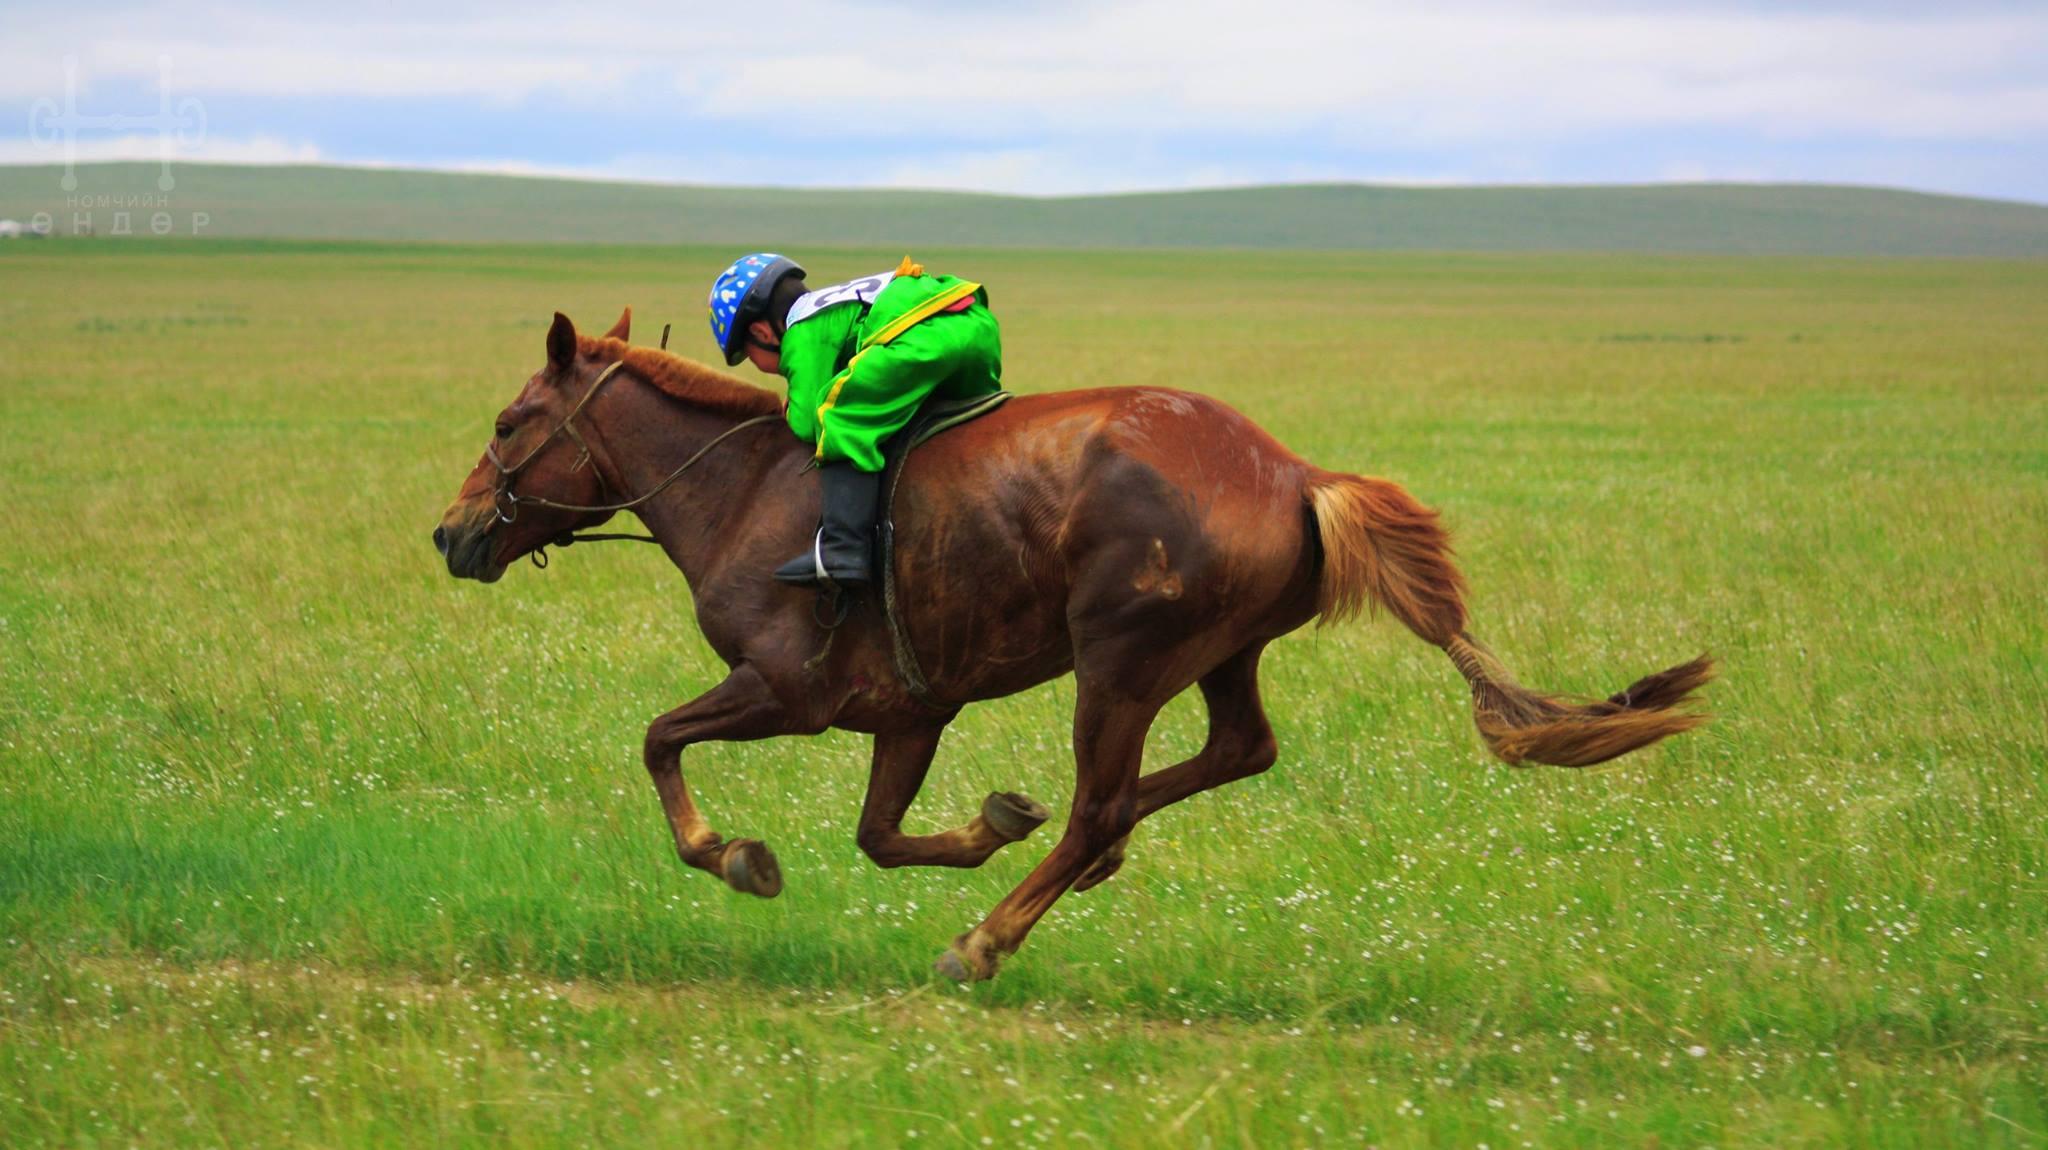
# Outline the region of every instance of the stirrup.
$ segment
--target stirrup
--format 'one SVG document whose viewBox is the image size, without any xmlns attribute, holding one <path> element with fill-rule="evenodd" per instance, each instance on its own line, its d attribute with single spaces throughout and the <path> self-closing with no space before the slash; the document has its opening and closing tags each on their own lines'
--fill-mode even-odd
<svg viewBox="0 0 2048 1150">
<path fill-rule="evenodd" d="M 821 526 L 815 534 L 812 555 L 816 580 L 821 587 L 836 591 L 839 587 L 826 570 L 822 557 L 822 547 L 823 527 Z"/>
<path fill-rule="evenodd" d="M 872 555 L 864 557 L 864 561 L 848 567 L 844 578 L 837 577 L 823 560 L 823 527 L 813 539 L 809 569 L 799 566 L 805 557 L 801 555 L 776 568 L 773 574 L 777 580 L 793 586 L 810 586 L 829 590 L 854 592 L 871 584 Z"/>
<path fill-rule="evenodd" d="M 793 586 L 813 586 L 821 589 L 838 590 L 840 586 L 825 567 L 822 555 L 822 526 L 814 536 L 813 545 L 810 557 L 812 564 L 809 572 L 785 572 L 798 559 L 777 568 L 773 574 L 777 580 Z"/>
</svg>

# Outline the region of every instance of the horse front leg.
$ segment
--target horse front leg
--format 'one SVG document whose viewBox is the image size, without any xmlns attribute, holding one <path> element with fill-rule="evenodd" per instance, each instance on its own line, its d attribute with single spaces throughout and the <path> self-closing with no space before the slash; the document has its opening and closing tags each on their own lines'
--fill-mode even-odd
<svg viewBox="0 0 2048 1150">
<path fill-rule="evenodd" d="M 912 865 L 976 868 L 1001 847 L 1025 838 L 1050 816 L 1043 804 L 1014 792 L 992 792 L 983 802 L 981 812 L 965 826 L 933 834 L 907 835 L 900 828 L 901 821 L 922 786 L 944 730 L 942 725 L 876 735 L 870 779 L 857 833 L 857 844 L 877 865 L 885 868 Z"/>
<path fill-rule="evenodd" d="M 771 899 L 783 889 L 778 861 L 766 845 L 755 839 L 725 840 L 711 828 L 691 798 L 680 769 L 680 754 L 687 745 L 709 741 L 747 741 L 803 731 L 754 668 L 744 663 L 712 690 L 656 719 L 647 730 L 644 751 L 645 764 L 659 796 L 682 862 L 717 875 L 735 890 Z"/>
</svg>

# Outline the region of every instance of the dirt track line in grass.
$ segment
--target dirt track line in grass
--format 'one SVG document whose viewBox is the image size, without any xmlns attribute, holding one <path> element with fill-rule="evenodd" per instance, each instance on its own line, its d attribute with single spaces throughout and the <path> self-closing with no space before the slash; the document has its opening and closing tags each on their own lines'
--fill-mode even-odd
<svg viewBox="0 0 2048 1150">
<path fill-rule="evenodd" d="M 1233 1075 L 1231 1070 L 1224 1068 L 1215 1080 L 1168 1125 L 1166 1132 L 1170 1135 L 1177 1134 L 1194 1114 L 1214 1096 Z"/>
</svg>

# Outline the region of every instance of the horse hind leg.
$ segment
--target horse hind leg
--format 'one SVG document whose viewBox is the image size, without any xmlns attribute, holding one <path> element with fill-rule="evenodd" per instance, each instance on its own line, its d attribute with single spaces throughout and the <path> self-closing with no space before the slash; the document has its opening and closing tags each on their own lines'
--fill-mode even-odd
<svg viewBox="0 0 2048 1150">
<path fill-rule="evenodd" d="M 1114 843 L 1078 878 L 1070 889 L 1076 893 L 1089 890 L 1117 874 L 1125 861 L 1130 836 L 1127 834 Z"/>
<path fill-rule="evenodd" d="M 1276 745 L 1258 690 L 1257 669 L 1266 642 L 1261 640 L 1241 650 L 1198 681 L 1209 716 L 1209 732 L 1203 748 L 1193 757 L 1138 779 L 1137 816 L 1140 821 L 1162 808 L 1203 791 L 1259 774 L 1271 766 L 1277 755 Z M 1073 885 L 1073 891 L 1086 891 L 1115 875 L 1122 866 L 1129 841 L 1128 834 L 1105 851 Z"/>
<path fill-rule="evenodd" d="M 933 834 L 907 835 L 899 825 L 923 784 L 943 732 L 943 725 L 913 731 L 878 734 L 875 738 L 870 780 L 857 833 L 857 844 L 877 865 L 886 868 L 911 865 L 977 868 L 999 848 L 1027 837 L 1050 816 L 1046 807 L 1026 796 L 1011 792 L 995 792 L 984 800 L 980 814 L 964 826 Z"/>
<path fill-rule="evenodd" d="M 959 981 L 993 978 L 1000 960 L 1017 950 L 1030 930 L 1068 888 L 1113 844 L 1127 835 L 1136 819 L 1136 787 L 1145 737 L 1161 703 L 1116 696 L 1099 686 L 1083 682 L 1075 713 L 1076 789 L 1065 831 L 1059 842 L 1038 866 L 972 930 L 958 937 L 935 965 L 940 974 Z"/>
</svg>

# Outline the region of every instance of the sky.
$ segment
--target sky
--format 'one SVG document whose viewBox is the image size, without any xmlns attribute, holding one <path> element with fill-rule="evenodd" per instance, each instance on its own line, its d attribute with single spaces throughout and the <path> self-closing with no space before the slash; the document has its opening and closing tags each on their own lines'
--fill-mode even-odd
<svg viewBox="0 0 2048 1150">
<path fill-rule="evenodd" d="M 667 3 L 629 1 L 604 8 L 529 3 L 173 4 L 24 4 L 0 1 L 0 163 L 42 163 L 111 158 L 260 163 L 313 162 L 551 174 L 708 184 L 919 187 L 1052 195 L 1277 182 L 1365 181 L 1409 184 L 1790 181 L 1882 185 L 2048 203 L 2048 2 L 1850 3 L 1833 0 L 1566 3 L 1176 0 Z"/>
</svg>

